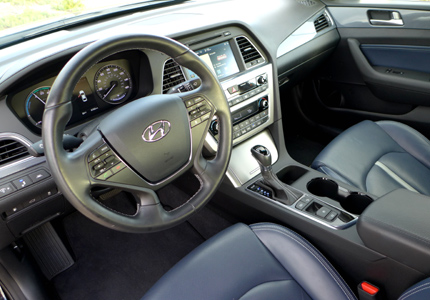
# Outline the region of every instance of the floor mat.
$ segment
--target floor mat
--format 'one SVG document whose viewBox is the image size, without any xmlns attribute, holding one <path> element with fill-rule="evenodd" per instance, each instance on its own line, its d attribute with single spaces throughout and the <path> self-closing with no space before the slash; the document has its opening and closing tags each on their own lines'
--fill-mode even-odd
<svg viewBox="0 0 430 300">
<path fill-rule="evenodd" d="M 122 299 L 127 300 L 140 299 L 149 288 L 168 270 L 183 257 L 204 241 L 203 237 L 187 222 L 171 229 L 156 233 L 138 234 L 131 234 L 114 231 L 101 226 L 91 221 L 79 213 L 75 213 L 64 219 L 64 226 L 72 248 L 76 257 L 76 262 L 74 266 L 54 278 L 53 281 L 62 300 L 75 299 L 102 299 L 106 300 L 113 299 L 117 300 Z"/>
</svg>

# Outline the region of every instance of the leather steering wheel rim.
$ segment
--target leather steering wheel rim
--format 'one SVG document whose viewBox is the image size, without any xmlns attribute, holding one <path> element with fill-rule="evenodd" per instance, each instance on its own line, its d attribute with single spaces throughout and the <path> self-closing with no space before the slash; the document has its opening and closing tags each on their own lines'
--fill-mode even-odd
<svg viewBox="0 0 430 300">
<path fill-rule="evenodd" d="M 64 67 L 55 80 L 46 103 L 42 126 L 43 140 L 46 158 L 57 186 L 69 202 L 79 211 L 92 220 L 104 226 L 126 232 L 147 232 L 161 230 L 172 227 L 184 221 L 208 202 L 221 182 L 227 169 L 232 147 L 232 125 L 229 107 L 220 84 L 209 68 L 196 54 L 180 43 L 165 37 L 143 34 L 124 34 L 97 41 L 89 45 L 76 54 Z M 96 131 L 89 136 L 79 148 L 72 152 L 67 152 L 63 149 L 62 140 L 66 126 L 72 114 L 72 93 L 77 83 L 89 68 L 110 55 L 131 49 L 148 49 L 161 52 L 172 58 L 179 64 L 194 71 L 201 79 L 202 85 L 196 90 L 181 94 L 152 96 L 134 100 L 117 109 L 103 120 Z M 186 119 L 189 126 L 189 139 L 192 141 L 189 160 L 182 167 L 156 182 L 149 181 L 137 171 L 142 166 L 131 166 L 114 145 L 120 145 L 116 139 L 119 133 L 111 133 L 112 129 L 104 121 L 112 116 L 116 119 L 126 112 L 132 112 L 137 109 L 143 112 L 151 108 L 148 102 L 154 102 L 158 111 L 163 109 L 163 103 L 179 110 L 177 114 Z M 171 211 L 165 211 L 155 192 L 169 183 L 189 170 L 200 180 L 200 190 L 183 205 Z M 91 189 L 95 186 L 119 188 L 133 193 L 138 199 L 136 214 L 131 216 L 114 211 L 95 200 L 91 195 Z M 93 177 L 88 163 L 90 154 L 106 143 L 111 149 L 113 154 L 122 161 L 126 167 L 120 173 L 105 181 Z M 219 123 L 219 134 L 217 155 L 213 160 L 205 160 L 202 155 L 203 144 L 211 120 L 215 114 Z M 185 104 L 189 99 L 204 99 L 209 112 L 199 126 L 192 127 Z M 136 137 L 137 144 L 132 147 L 154 147 L 141 141 L 143 136 Z M 175 127 L 173 123 L 170 140 L 174 138 L 174 129 L 186 125 L 181 123 Z M 145 126 L 155 120 L 141 120 L 139 125 Z M 172 114 L 167 111 L 171 119 Z"/>
</svg>

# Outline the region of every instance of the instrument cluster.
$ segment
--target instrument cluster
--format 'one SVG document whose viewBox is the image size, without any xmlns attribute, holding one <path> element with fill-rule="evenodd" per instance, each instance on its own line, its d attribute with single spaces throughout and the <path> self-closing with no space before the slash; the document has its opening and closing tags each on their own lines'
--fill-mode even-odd
<svg viewBox="0 0 430 300">
<path fill-rule="evenodd" d="M 91 68 L 81 77 L 74 90 L 72 96 L 73 114 L 68 124 L 70 125 L 82 122 L 107 110 L 112 109 L 118 105 L 133 100 L 139 94 L 148 94 L 152 88 L 152 83 L 147 83 L 146 87 L 139 87 L 138 78 L 140 73 L 138 64 L 133 63 L 129 60 L 130 56 L 123 56 L 127 58 L 111 59 L 118 57 L 116 56 L 98 63 Z M 13 94 L 9 94 L 8 101 L 8 105 L 23 123 L 31 130 L 36 133 L 40 133 L 42 125 L 45 105 L 56 76 L 53 76 L 44 80 L 28 86 Z"/>
</svg>

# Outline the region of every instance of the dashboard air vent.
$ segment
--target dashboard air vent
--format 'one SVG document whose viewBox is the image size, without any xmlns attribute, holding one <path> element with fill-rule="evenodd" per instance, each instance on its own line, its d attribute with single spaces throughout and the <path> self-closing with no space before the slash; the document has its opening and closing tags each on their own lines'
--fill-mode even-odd
<svg viewBox="0 0 430 300">
<path fill-rule="evenodd" d="M 314 22 L 314 24 L 316 32 L 318 32 L 324 29 L 329 27 L 329 23 L 326 16 L 323 14 L 317 18 Z"/>
<path fill-rule="evenodd" d="M 2 165 L 10 163 L 20 158 L 21 158 L 25 157 L 30 155 L 27 149 L 24 145 L 19 142 L 14 140 L 9 139 L 7 140 L 0 140 L 0 165 Z"/>
<path fill-rule="evenodd" d="M 312 6 L 316 5 L 316 2 L 311 0 L 297 0 L 298 2 L 299 3 L 303 5 L 308 7 L 312 7 Z"/>
<path fill-rule="evenodd" d="M 165 93 L 171 88 L 181 83 L 186 81 L 181 67 L 172 59 L 168 59 L 165 63 L 163 73 L 163 94 Z"/>
<path fill-rule="evenodd" d="M 246 66 L 246 68 L 249 68 L 258 64 L 262 62 L 264 62 L 264 60 L 261 55 L 251 42 L 245 37 L 237 37 L 236 40 L 240 50 L 242 56 Z"/>
</svg>

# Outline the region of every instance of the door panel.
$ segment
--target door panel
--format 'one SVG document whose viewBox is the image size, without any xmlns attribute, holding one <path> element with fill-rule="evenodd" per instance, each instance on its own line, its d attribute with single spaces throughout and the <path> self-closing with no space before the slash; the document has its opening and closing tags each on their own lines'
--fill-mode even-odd
<svg viewBox="0 0 430 300">
<path fill-rule="evenodd" d="M 303 110 L 316 123 L 344 129 L 364 119 L 377 120 L 386 119 L 397 120 L 410 125 L 430 137 L 430 14 L 430 5 L 421 5 L 420 10 L 416 9 L 407 10 L 405 4 L 390 7 L 386 4 L 378 6 L 373 2 L 371 7 L 358 6 L 357 2 L 336 1 L 336 6 L 332 6 L 333 1 L 326 1 L 329 10 L 336 24 L 341 39 L 334 53 L 317 75 L 312 83 L 315 96 L 304 99 Z M 372 25 L 371 20 L 382 20 L 389 21 L 384 25 Z M 389 23 L 401 19 L 404 25 L 398 26 L 399 22 Z"/>
</svg>

